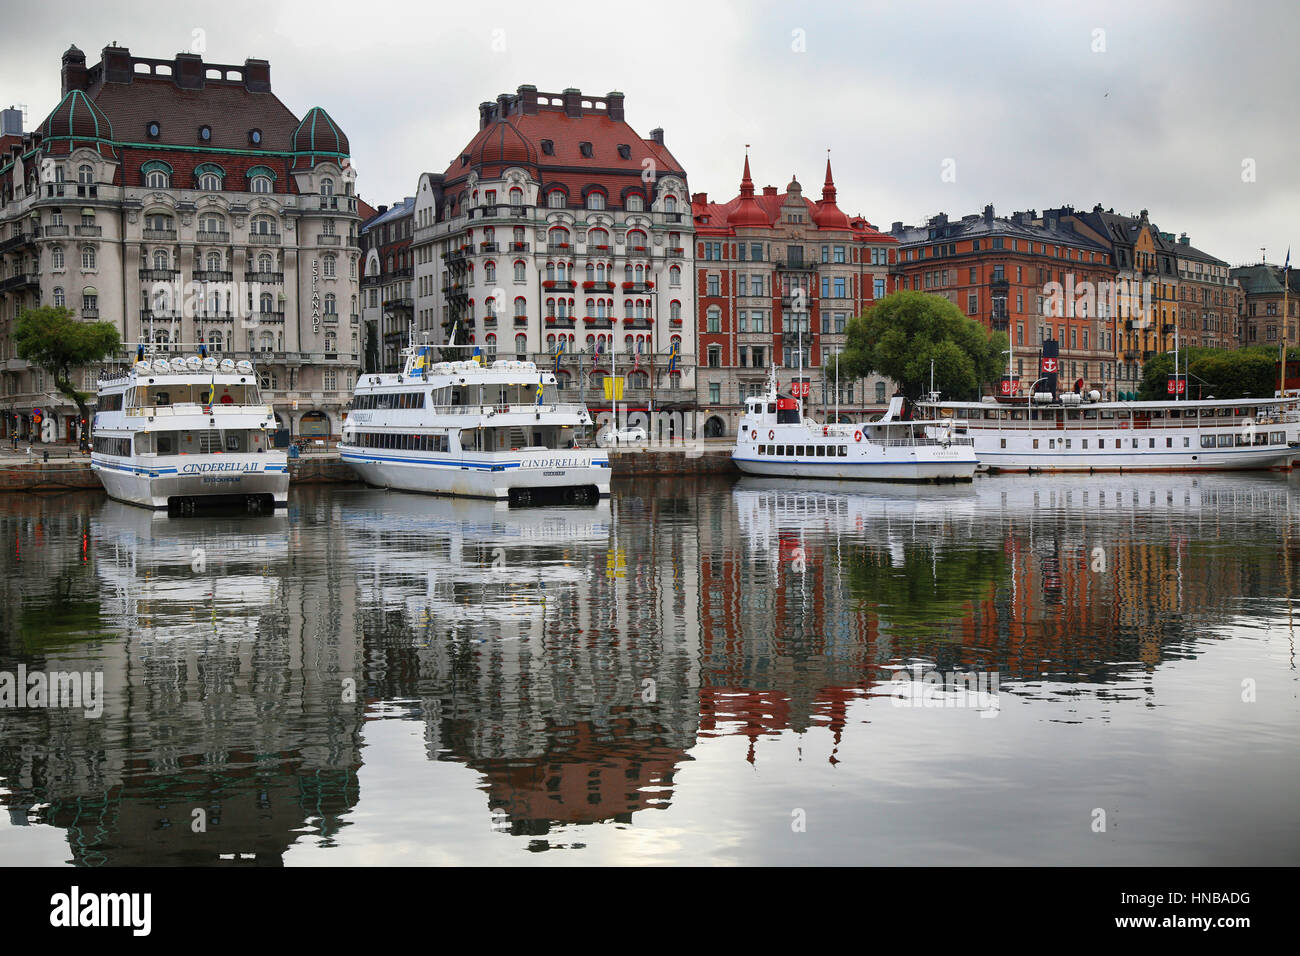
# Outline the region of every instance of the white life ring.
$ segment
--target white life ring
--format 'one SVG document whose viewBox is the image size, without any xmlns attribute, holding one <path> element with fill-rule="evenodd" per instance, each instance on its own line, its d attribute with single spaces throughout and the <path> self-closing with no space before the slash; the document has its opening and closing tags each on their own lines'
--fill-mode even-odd
<svg viewBox="0 0 1300 956">
<path fill-rule="evenodd" d="M 756 440 L 757 438 L 757 434 L 758 434 L 756 430 L 751 430 L 751 440 Z"/>
<path fill-rule="evenodd" d="M 861 431 L 855 431 L 855 441 L 860 442 L 862 441 L 863 436 Z"/>
<path fill-rule="evenodd" d="M 770 429 L 768 434 L 769 440 L 774 440 L 775 436 L 774 430 Z"/>
</svg>

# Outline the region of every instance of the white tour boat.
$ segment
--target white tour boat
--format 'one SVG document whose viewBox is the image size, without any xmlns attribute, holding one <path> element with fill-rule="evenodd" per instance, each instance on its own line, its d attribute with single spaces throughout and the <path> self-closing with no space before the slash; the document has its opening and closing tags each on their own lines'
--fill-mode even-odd
<svg viewBox="0 0 1300 956">
<path fill-rule="evenodd" d="M 245 504 L 250 507 L 273 507 L 286 505 L 289 477 L 287 455 L 272 446 L 276 424 L 272 408 L 261 401 L 255 371 L 250 362 L 193 355 L 186 357 L 147 356 L 138 352 L 137 361 L 124 373 L 107 375 L 99 383 L 97 410 L 93 418 L 91 466 L 112 499 L 155 509 L 193 510 L 199 504 Z"/>
<path fill-rule="evenodd" d="M 774 376 L 770 379 L 767 396 L 747 398 L 746 409 L 740 423 L 732 458 L 739 469 L 748 474 L 779 477 L 925 482 L 971 480 L 978 463 L 971 439 L 957 434 L 954 423 L 903 419 L 903 398 L 894 396 L 885 415 L 875 422 L 856 424 L 823 424 L 803 417 L 799 399 L 778 393 Z"/>
<path fill-rule="evenodd" d="M 1222 400 L 1098 401 L 1097 393 L 1067 392 L 1057 396 L 1044 392 L 1033 395 L 1033 400 L 985 398 L 982 402 L 926 402 L 921 404 L 945 423 L 942 434 L 953 428 L 972 439 L 983 470 L 1013 472 L 1103 472 L 1136 471 L 1167 472 L 1288 468 L 1296 450 L 1292 445 L 1297 425 L 1296 400 L 1275 398 Z"/>
<path fill-rule="evenodd" d="M 342 433 L 341 458 L 369 485 L 424 493 L 506 500 L 520 504 L 549 497 L 568 502 L 592 501 L 609 495 L 610 469 L 609 453 L 579 444 L 592 420 L 584 404 L 559 402 L 555 375 L 531 362 L 502 359 L 483 366 L 477 361 L 431 362 L 433 347 L 406 348 L 402 372 L 360 375 Z"/>
</svg>

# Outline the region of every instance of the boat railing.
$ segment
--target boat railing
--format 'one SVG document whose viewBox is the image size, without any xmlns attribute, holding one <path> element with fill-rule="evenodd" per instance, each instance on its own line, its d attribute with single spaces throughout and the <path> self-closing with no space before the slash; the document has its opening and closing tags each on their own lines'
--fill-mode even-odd
<svg viewBox="0 0 1300 956">
<path fill-rule="evenodd" d="M 1182 419 L 1133 419 L 1127 418 L 1068 420 L 1045 419 L 1025 420 L 1005 420 L 972 418 L 963 423 L 970 428 L 985 430 L 1045 430 L 1062 431 L 1099 429 L 1104 430 L 1201 429 L 1220 429 L 1230 427 L 1240 427 L 1248 422 L 1253 422 L 1256 427 L 1267 427 L 1273 425 L 1294 424 L 1294 420 L 1273 418 L 1262 419 L 1245 416 L 1190 420 Z"/>
<path fill-rule="evenodd" d="M 262 404 L 250 405 L 222 404 L 218 403 L 208 406 L 193 402 L 156 406 L 138 406 L 125 409 L 125 414 L 129 417 L 151 417 L 200 415 L 209 416 L 243 414 L 251 414 L 271 416 L 274 412 L 271 406 Z"/>
<path fill-rule="evenodd" d="M 540 405 L 533 403 L 486 405 L 435 405 L 429 409 L 433 414 L 446 415 L 485 417 L 506 414 L 526 414 L 538 412 L 572 414 L 587 413 L 587 407 L 579 403 L 545 403 Z"/>
<path fill-rule="evenodd" d="M 974 445 L 974 438 L 956 436 L 944 439 L 926 438 L 886 439 L 868 438 L 864 436 L 864 444 L 869 443 L 875 445 L 889 447 L 928 447 L 939 446 L 946 447 L 954 445 Z"/>
</svg>

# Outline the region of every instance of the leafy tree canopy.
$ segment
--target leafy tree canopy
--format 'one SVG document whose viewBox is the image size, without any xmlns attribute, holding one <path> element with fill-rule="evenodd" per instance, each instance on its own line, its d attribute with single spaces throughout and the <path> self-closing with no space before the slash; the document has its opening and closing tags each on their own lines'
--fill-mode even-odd
<svg viewBox="0 0 1300 956">
<path fill-rule="evenodd" d="M 73 369 L 97 363 L 119 351 L 121 347 L 120 336 L 115 326 L 108 322 L 84 322 L 77 319 L 69 309 L 57 306 L 42 306 L 22 310 L 13 325 L 17 356 L 51 373 L 58 390 L 75 403 L 83 419 L 87 416 L 88 394 L 78 391 L 73 385 L 71 375 Z"/>
<path fill-rule="evenodd" d="M 1006 334 L 998 331 L 990 335 L 982 325 L 964 315 L 947 298 L 903 289 L 881 299 L 863 315 L 850 320 L 846 332 L 846 347 L 840 358 L 840 375 L 849 378 L 865 377 L 875 372 L 894 381 L 908 398 L 915 401 L 930 389 L 931 359 L 934 363 L 934 387 L 947 398 L 959 399 L 976 396 L 981 383 L 997 379 L 1003 368 L 1002 352 L 1009 346 Z"/>
<path fill-rule="evenodd" d="M 1179 350 L 1179 368 L 1189 375 L 1187 397 L 1191 398 L 1212 396 L 1223 399 L 1248 398 L 1266 398 L 1274 395 L 1278 386 L 1277 359 L 1279 350 L 1266 346 L 1252 346 L 1233 350 L 1194 348 Z M 1167 377 L 1174 372 L 1174 353 L 1161 353 L 1153 357 L 1144 364 L 1139 396 L 1140 400 L 1158 400 L 1168 398 Z M 1293 349 L 1287 353 L 1290 360 L 1300 359 L 1300 352 Z"/>
</svg>

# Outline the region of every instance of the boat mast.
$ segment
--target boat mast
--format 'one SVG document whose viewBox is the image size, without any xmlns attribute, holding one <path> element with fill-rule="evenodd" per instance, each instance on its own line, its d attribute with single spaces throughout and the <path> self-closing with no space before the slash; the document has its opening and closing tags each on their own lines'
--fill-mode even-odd
<svg viewBox="0 0 1300 956">
<path fill-rule="evenodd" d="M 1284 265 L 1283 275 L 1284 305 L 1282 319 L 1282 331 L 1280 341 L 1279 399 L 1285 398 L 1285 380 L 1286 348 L 1288 333 L 1289 307 L 1288 300 L 1289 286 L 1288 279 L 1290 251 L 1289 247 Z"/>
</svg>

